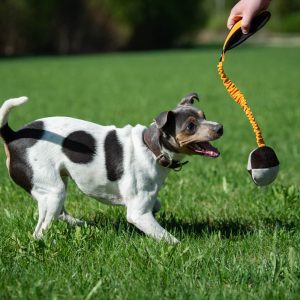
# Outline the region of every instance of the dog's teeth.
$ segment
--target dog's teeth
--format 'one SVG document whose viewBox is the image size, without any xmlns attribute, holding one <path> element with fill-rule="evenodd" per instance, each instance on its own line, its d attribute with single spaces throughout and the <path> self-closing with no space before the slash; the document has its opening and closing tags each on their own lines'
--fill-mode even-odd
<svg viewBox="0 0 300 300">
<path fill-rule="evenodd" d="M 203 149 L 199 144 L 195 144 L 195 148 L 198 150 L 203 150 Z"/>
</svg>

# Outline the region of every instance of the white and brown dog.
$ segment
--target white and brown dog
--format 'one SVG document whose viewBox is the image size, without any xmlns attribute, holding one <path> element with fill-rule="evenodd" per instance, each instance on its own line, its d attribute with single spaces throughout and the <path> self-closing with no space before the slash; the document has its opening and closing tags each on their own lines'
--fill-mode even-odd
<svg viewBox="0 0 300 300">
<path fill-rule="evenodd" d="M 179 169 L 185 163 L 181 161 L 185 155 L 197 154 L 212 157 L 218 157 L 220 152 L 208 142 L 219 138 L 223 133 L 223 128 L 220 124 L 206 120 L 204 113 L 193 106 L 194 100 L 199 98 L 195 92 L 182 99 L 178 106 L 172 110 L 160 113 L 149 128 L 139 125 L 133 127 L 128 125 L 123 128 L 117 128 L 113 126 L 101 126 L 94 123 L 67 117 L 50 117 L 37 120 L 15 132 L 8 126 L 8 115 L 11 109 L 22 104 L 27 101 L 27 97 L 6 100 L 0 109 L 0 133 L 5 145 L 9 173 L 14 182 L 30 193 L 37 202 L 39 215 L 38 222 L 34 232 L 35 238 L 41 238 L 43 233 L 54 218 L 62 219 L 74 225 L 82 224 L 83 222 L 70 216 L 63 207 L 66 193 L 67 177 L 71 177 L 82 192 L 105 203 L 119 205 L 125 205 L 127 209 L 127 220 L 146 234 L 158 240 L 164 240 L 176 243 L 177 239 L 160 226 L 152 214 L 160 209 L 160 204 L 157 198 L 158 193 L 166 177 L 171 169 Z"/>
</svg>

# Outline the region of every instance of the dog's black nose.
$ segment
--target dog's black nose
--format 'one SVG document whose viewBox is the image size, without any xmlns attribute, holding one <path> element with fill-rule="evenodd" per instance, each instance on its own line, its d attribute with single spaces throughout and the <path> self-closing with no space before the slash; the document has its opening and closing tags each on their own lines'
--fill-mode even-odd
<svg viewBox="0 0 300 300">
<path fill-rule="evenodd" d="M 223 125 L 219 124 L 217 126 L 216 124 L 215 132 L 220 136 L 224 135 L 223 134 Z"/>
</svg>

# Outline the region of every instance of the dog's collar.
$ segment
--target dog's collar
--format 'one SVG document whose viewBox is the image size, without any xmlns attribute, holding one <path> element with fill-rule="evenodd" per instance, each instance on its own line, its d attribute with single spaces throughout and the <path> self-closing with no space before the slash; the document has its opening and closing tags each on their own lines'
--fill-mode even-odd
<svg viewBox="0 0 300 300">
<path fill-rule="evenodd" d="M 161 166 L 172 169 L 176 171 L 180 171 L 182 168 L 182 166 L 189 162 L 186 161 L 184 162 L 170 158 L 168 154 L 167 153 L 163 153 L 162 148 L 162 137 L 160 132 L 155 125 L 152 125 L 152 126 L 146 129 L 143 133 L 143 141 L 144 143 L 151 152 L 156 156 L 156 160 Z"/>
</svg>

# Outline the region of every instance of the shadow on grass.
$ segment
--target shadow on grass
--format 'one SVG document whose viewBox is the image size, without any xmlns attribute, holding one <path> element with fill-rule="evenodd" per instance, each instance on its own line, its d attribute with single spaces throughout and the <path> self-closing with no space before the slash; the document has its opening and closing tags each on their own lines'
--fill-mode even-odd
<svg viewBox="0 0 300 300">
<path fill-rule="evenodd" d="M 205 220 L 201 221 L 195 220 L 184 220 L 172 215 L 168 215 L 164 213 L 160 213 L 157 219 L 162 227 L 175 234 L 194 236 L 204 236 L 217 234 L 222 238 L 234 238 L 236 237 L 243 238 L 253 234 L 261 229 L 273 231 L 275 228 L 290 231 L 296 230 L 297 226 L 294 222 L 286 222 L 276 219 L 264 219 L 260 220 L 259 224 L 256 224 L 244 219 L 233 219 Z M 126 231 L 130 233 L 142 233 L 132 225 L 127 222 L 125 218 L 121 217 L 116 218 L 107 216 L 108 215 L 97 214 L 94 221 L 94 225 L 100 228 L 113 228 L 116 232 Z"/>
<path fill-rule="evenodd" d="M 160 222 L 163 227 L 170 231 L 178 232 L 185 235 L 191 235 L 200 236 L 218 234 L 223 238 L 243 237 L 252 234 L 254 231 L 254 227 L 252 224 L 244 222 L 243 220 L 216 220 L 212 221 L 208 219 L 203 221 L 193 220 L 183 220 L 173 216 L 167 216 L 163 214 L 160 217 Z"/>
</svg>

